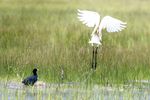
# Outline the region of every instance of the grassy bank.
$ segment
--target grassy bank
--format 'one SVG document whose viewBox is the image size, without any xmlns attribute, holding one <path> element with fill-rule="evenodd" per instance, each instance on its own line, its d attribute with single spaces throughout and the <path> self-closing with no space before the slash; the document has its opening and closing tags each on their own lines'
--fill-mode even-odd
<svg viewBox="0 0 150 100">
<path fill-rule="evenodd" d="M 149 22 L 150 14 L 149 0 L 141 1 L 143 0 L 116 0 L 114 3 L 114 0 L 94 0 L 96 1 L 88 0 L 73 0 L 75 1 L 67 0 L 23 0 L 10 0 L 4 1 L 0 0 L 0 75 L 1 79 L 14 79 L 19 81 L 26 76 L 31 74 L 31 70 L 35 67 L 39 68 L 39 79 L 48 82 L 60 82 L 60 77 L 61 67 L 65 68 L 64 69 L 64 81 L 67 82 L 74 81 L 78 81 L 92 83 L 124 83 L 129 80 L 140 79 L 149 79 L 150 77 L 150 36 L 150 26 Z M 83 25 L 78 21 L 76 12 L 78 8 L 91 10 L 99 12 L 102 16 L 109 15 L 122 20 L 128 23 L 127 28 L 123 31 L 119 33 L 109 34 L 104 31 L 103 38 L 103 46 L 99 49 L 98 54 L 98 64 L 97 69 L 93 74 L 90 69 L 91 65 L 92 47 L 88 43 L 92 30 Z"/>
</svg>

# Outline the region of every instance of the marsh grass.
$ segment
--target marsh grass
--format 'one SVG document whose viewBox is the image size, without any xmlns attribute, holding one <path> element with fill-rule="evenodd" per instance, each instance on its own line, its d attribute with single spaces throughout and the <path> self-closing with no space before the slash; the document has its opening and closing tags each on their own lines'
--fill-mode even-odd
<svg viewBox="0 0 150 100">
<path fill-rule="evenodd" d="M 150 14 L 149 0 L 145 1 L 137 0 L 116 0 L 114 3 L 114 0 L 95 0 L 95 2 L 88 0 L 78 1 L 62 0 L 63 1 L 55 0 L 42 0 L 44 1 L 36 0 L 10 0 L 5 1 L 0 1 L 0 75 L 1 79 L 8 80 L 12 79 L 20 81 L 21 79 L 30 74 L 33 68 L 35 67 L 39 68 L 39 79 L 43 81 L 50 82 L 60 82 L 60 74 L 61 70 L 60 66 L 63 66 L 64 70 L 64 82 L 83 82 L 91 84 L 93 83 L 98 84 L 108 84 L 125 83 L 130 80 L 141 79 L 149 79 L 150 70 L 150 26 L 149 22 Z M 99 49 L 98 54 L 98 65 L 96 71 L 93 73 L 91 70 L 91 61 L 92 47 L 88 43 L 92 29 L 90 29 L 83 25 L 78 21 L 76 13 L 78 8 L 98 11 L 102 16 L 106 15 L 110 15 L 120 19 L 127 22 L 127 28 L 123 31 L 118 33 L 110 34 L 106 33 L 106 31 L 103 32 L 103 46 Z"/>
</svg>

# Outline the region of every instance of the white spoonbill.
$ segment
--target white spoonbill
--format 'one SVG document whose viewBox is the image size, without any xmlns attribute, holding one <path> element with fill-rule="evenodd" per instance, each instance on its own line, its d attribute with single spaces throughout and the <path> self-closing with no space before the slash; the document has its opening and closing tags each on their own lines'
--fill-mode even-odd
<svg viewBox="0 0 150 100">
<path fill-rule="evenodd" d="M 95 70 L 96 68 L 96 63 L 97 65 L 96 59 L 98 46 L 101 45 L 102 37 L 102 30 L 105 29 L 106 29 L 107 32 L 117 32 L 121 31 L 126 27 L 126 23 L 121 21 L 121 20 L 114 18 L 110 16 L 106 16 L 101 19 L 103 20 L 100 20 L 100 15 L 96 12 L 85 10 L 79 10 L 78 8 L 78 17 L 80 21 L 84 24 L 89 27 L 94 27 L 94 29 L 91 35 L 91 41 L 90 39 L 89 43 L 92 44 L 93 48 L 92 65 L 92 68 L 94 68 L 94 62 L 95 61 Z M 94 45 L 96 45 L 96 49 L 94 52 Z M 93 56 L 95 60 L 94 60 L 93 62 Z"/>
</svg>

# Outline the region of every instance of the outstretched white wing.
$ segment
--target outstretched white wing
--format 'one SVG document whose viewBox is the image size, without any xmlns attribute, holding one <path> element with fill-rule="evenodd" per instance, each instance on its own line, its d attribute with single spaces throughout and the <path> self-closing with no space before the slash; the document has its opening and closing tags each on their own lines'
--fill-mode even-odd
<svg viewBox="0 0 150 100">
<path fill-rule="evenodd" d="M 100 19 L 100 15 L 96 12 L 84 10 L 79 10 L 78 8 L 78 17 L 81 22 L 83 22 L 83 24 L 87 25 L 89 27 L 94 27 L 99 25 Z"/>
<path fill-rule="evenodd" d="M 101 21 L 99 28 L 99 30 L 100 34 L 102 29 L 106 29 L 108 33 L 109 32 L 118 32 L 125 28 L 126 26 L 125 25 L 127 24 L 117 19 L 110 16 L 105 16 Z"/>
</svg>

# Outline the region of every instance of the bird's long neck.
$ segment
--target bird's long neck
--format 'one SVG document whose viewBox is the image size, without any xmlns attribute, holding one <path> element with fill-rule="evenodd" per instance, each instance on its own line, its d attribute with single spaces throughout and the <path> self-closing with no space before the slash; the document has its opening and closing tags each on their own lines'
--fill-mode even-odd
<svg viewBox="0 0 150 100">
<path fill-rule="evenodd" d="M 92 35 L 96 34 L 98 29 L 98 25 L 96 26 L 95 24 L 95 27 L 92 33 Z"/>
</svg>

